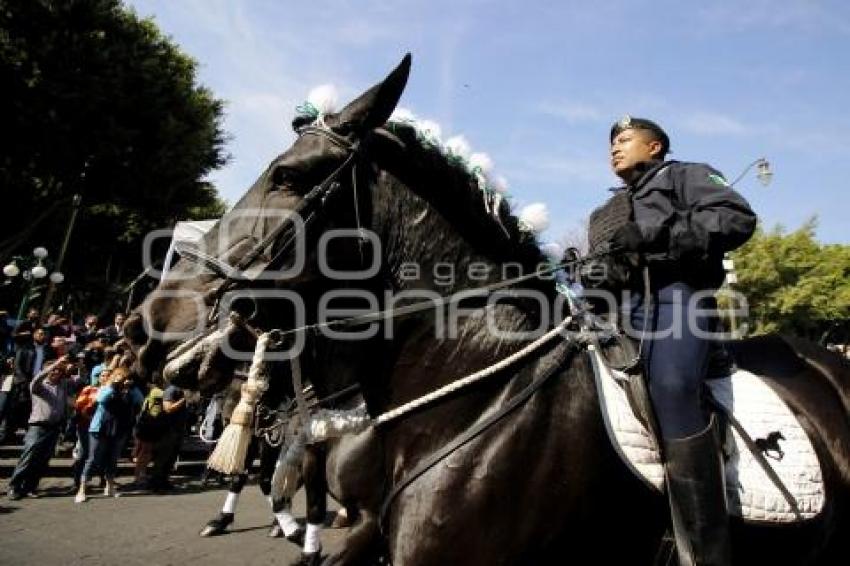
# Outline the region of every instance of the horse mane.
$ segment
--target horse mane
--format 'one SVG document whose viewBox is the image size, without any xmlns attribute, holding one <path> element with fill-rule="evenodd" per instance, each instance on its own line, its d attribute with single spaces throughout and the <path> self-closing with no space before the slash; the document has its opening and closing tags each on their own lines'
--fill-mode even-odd
<svg viewBox="0 0 850 566">
<path fill-rule="evenodd" d="M 552 265 L 552 259 L 542 250 L 535 234 L 529 225 L 511 211 L 510 198 L 506 193 L 496 189 L 481 169 L 474 166 L 464 157 L 445 147 L 434 137 L 425 136 L 414 121 L 391 119 L 371 137 L 378 151 L 370 157 L 377 160 L 446 218 L 475 249 L 498 263 L 517 263 L 523 267 L 523 273 L 530 273 L 545 265 Z M 253 184 L 220 220 L 224 219 L 244 208 L 262 208 L 278 157 L 274 159 Z M 202 238 L 208 245 L 218 242 L 220 221 Z M 246 218 L 239 221 L 250 231 L 256 230 L 256 224 Z M 300 125 L 317 125 L 315 121 L 306 121 Z M 327 127 L 319 120 L 320 127 Z M 254 224 L 254 228 L 249 228 L 248 223 Z"/>
<path fill-rule="evenodd" d="M 410 122 L 389 121 L 383 129 L 377 129 L 377 138 L 382 139 L 388 170 L 397 175 L 416 193 L 431 204 L 453 224 L 477 250 L 501 262 L 517 262 L 528 270 L 538 269 L 541 264 L 550 264 L 551 260 L 542 250 L 534 233 L 511 209 L 508 196 L 486 182 L 483 174 L 471 167 L 464 158 L 444 148 L 435 140 L 425 136 Z M 399 167 L 399 162 L 408 165 L 407 172 Z M 397 140 L 404 144 L 400 149 Z M 382 130 L 392 135 L 382 135 Z"/>
</svg>

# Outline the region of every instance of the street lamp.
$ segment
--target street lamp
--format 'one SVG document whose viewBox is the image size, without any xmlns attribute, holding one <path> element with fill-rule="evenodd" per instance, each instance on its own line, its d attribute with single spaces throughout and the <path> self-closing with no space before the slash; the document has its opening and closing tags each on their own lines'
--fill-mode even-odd
<svg viewBox="0 0 850 566">
<path fill-rule="evenodd" d="M 773 177 L 773 172 L 771 171 L 770 164 L 763 156 L 750 163 L 735 179 L 730 185 L 730 187 L 734 187 L 753 167 L 757 167 L 757 178 L 763 186 L 769 185 Z"/>
<path fill-rule="evenodd" d="M 20 270 L 17 264 L 13 261 L 3 267 L 3 274 L 9 278 L 13 278 L 20 274 Z"/>
<path fill-rule="evenodd" d="M 725 278 L 722 287 L 728 292 L 728 313 L 730 325 L 731 336 L 734 340 L 737 336 L 738 327 L 736 315 L 736 307 L 735 294 L 733 290 L 732 285 L 737 283 L 738 281 L 733 260 L 727 251 L 724 255 L 722 263 L 725 274 Z"/>
<path fill-rule="evenodd" d="M 73 207 L 56 263 L 57 272 L 51 275 L 42 308 L 43 315 L 47 317 L 55 291 L 55 285 L 60 283 L 64 280 L 64 276 L 60 272 L 69 243 L 70 238 L 80 206 L 82 198 L 80 194 L 75 194 L 72 201 Z M 86 163 L 83 173 L 83 177 L 85 177 L 85 168 L 89 165 Z"/>
<path fill-rule="evenodd" d="M 31 272 L 32 276 L 36 279 L 41 279 L 47 276 L 47 269 L 43 265 L 39 264 L 32 268 Z"/>
<path fill-rule="evenodd" d="M 17 256 L 13 257 L 10 262 L 3 267 L 3 274 L 10 280 L 20 275 L 27 285 L 18 310 L 17 319 L 21 319 L 25 310 L 32 299 L 36 283 L 49 275 L 49 282 L 56 284 L 61 283 L 64 279 L 64 275 L 58 271 L 50 273 L 44 264 L 47 259 L 48 253 L 46 248 L 39 246 L 33 250 L 31 257 Z"/>
<path fill-rule="evenodd" d="M 724 253 L 723 266 L 726 276 L 722 285 L 729 291 L 729 315 L 732 338 L 736 338 L 738 327 L 736 316 L 736 307 L 735 294 L 732 286 L 738 282 L 737 275 L 735 269 L 734 262 L 729 253 Z M 734 187 L 755 166 L 757 171 L 756 176 L 762 186 L 768 186 L 772 180 L 773 175 L 770 165 L 766 158 L 761 157 L 750 163 L 735 179 L 729 186 Z"/>
</svg>

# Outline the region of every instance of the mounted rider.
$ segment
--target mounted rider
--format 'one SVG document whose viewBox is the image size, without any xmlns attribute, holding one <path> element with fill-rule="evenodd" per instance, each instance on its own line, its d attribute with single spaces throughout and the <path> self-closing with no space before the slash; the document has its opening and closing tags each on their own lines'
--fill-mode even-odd
<svg viewBox="0 0 850 566">
<path fill-rule="evenodd" d="M 662 441 L 674 534 L 681 565 L 719 565 L 731 562 L 723 467 L 714 419 L 708 419 L 701 397 L 709 357 L 712 322 L 705 313 L 716 304 L 710 292 L 720 287 L 724 277 L 722 255 L 748 241 L 756 226 L 756 216 L 744 198 L 732 189 L 719 172 L 705 164 L 665 160 L 670 148 L 669 137 L 655 121 L 626 117 L 612 126 L 609 139 L 611 164 L 615 174 L 624 182 L 607 202 L 590 216 L 589 233 L 591 253 L 607 250 L 618 252 L 608 264 L 608 288 L 626 292 L 619 302 L 625 328 L 635 338 L 645 337 L 640 356 Z"/>
</svg>

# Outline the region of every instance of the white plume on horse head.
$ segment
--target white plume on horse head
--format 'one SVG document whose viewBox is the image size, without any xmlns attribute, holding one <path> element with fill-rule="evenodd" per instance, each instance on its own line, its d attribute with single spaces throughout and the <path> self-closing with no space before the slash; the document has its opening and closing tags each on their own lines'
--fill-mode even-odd
<svg viewBox="0 0 850 566">
<path fill-rule="evenodd" d="M 445 148 L 447 152 L 456 157 L 466 160 L 470 159 L 471 151 L 471 146 L 467 139 L 462 135 L 457 135 L 448 139 L 445 144 Z"/>
<path fill-rule="evenodd" d="M 549 213 L 545 203 L 533 203 L 524 207 L 521 211 L 519 215 L 520 222 L 529 230 L 534 233 L 538 234 L 546 230 L 549 226 Z"/>
<path fill-rule="evenodd" d="M 472 175 L 481 191 L 497 193 L 498 198 L 508 198 L 509 183 L 504 176 L 494 174 L 494 162 L 488 154 L 483 152 L 472 152 L 471 145 L 465 136 L 459 134 L 451 137 L 445 142 L 442 141 L 442 128 L 436 121 L 418 118 L 410 109 L 398 106 L 393 108 L 387 122 L 408 126 L 412 128 L 421 142 L 427 146 L 432 146 L 449 158 L 456 159 Z M 314 112 L 318 112 L 317 121 L 322 122 L 323 115 L 336 111 L 338 97 L 336 88 L 331 84 L 325 84 L 313 88 L 308 95 L 307 101 Z M 544 203 L 534 203 L 523 208 L 518 217 L 521 229 L 538 235 L 549 227 L 549 213 Z M 543 253 L 561 254 L 550 246 Z M 339 112 L 343 115 L 354 102 Z M 498 201 L 495 201 L 494 210 L 498 210 Z"/>
<path fill-rule="evenodd" d="M 563 255 L 564 251 L 563 246 L 556 242 L 548 242 L 540 245 L 540 250 L 547 256 L 551 259 L 555 261 L 560 261 Z"/>
<path fill-rule="evenodd" d="M 498 175 L 490 180 L 490 186 L 493 190 L 502 194 L 506 194 L 509 189 L 509 183 L 507 179 L 502 175 Z"/>
<path fill-rule="evenodd" d="M 307 97 L 307 101 L 317 109 L 320 115 L 326 115 L 336 111 L 338 102 L 338 93 L 336 87 L 332 84 L 323 84 L 312 88 Z"/>
<path fill-rule="evenodd" d="M 402 107 L 397 107 L 393 112 L 390 117 L 389 121 L 393 122 L 409 124 L 413 124 L 417 121 L 415 114 L 410 110 L 406 108 Z"/>
<path fill-rule="evenodd" d="M 422 119 L 415 123 L 416 128 L 422 138 L 429 143 L 438 147 L 442 146 L 441 134 L 442 136 L 442 128 L 438 123 L 432 120 Z"/>
<path fill-rule="evenodd" d="M 483 175 L 488 176 L 493 168 L 493 161 L 488 154 L 481 152 L 475 152 L 469 158 L 469 164 L 474 173 L 476 170 L 480 171 Z"/>
</svg>

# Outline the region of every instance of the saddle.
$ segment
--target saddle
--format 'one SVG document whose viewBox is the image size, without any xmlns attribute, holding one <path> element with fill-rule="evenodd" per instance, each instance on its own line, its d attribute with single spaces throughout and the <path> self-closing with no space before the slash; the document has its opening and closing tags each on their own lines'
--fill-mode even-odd
<svg viewBox="0 0 850 566">
<path fill-rule="evenodd" d="M 822 469 L 811 440 L 787 404 L 757 375 L 734 367 L 727 353 L 715 350 L 712 355 L 705 397 L 708 404 L 721 418 L 726 478 L 726 493 L 729 512 L 748 521 L 766 523 L 791 523 L 809 520 L 818 516 L 824 508 L 825 496 Z M 588 347 L 588 355 L 593 368 L 602 416 L 613 447 L 624 463 L 638 478 L 655 491 L 664 492 L 664 470 L 655 421 L 644 377 L 639 370 L 625 371 L 630 368 L 626 362 L 634 358 L 637 352 L 635 344 L 627 338 L 617 335 L 603 338 Z"/>
</svg>

